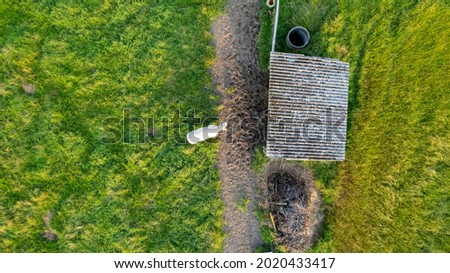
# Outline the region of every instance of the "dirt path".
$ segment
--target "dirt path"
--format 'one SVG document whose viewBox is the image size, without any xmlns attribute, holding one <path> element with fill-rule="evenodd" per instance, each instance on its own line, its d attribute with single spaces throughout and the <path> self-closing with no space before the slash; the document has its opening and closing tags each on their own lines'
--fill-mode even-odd
<svg viewBox="0 0 450 273">
<path fill-rule="evenodd" d="M 256 44 L 259 29 L 258 16 L 261 0 L 229 0 L 226 14 L 218 19 L 213 26 L 213 31 L 215 38 L 217 61 L 213 68 L 213 72 L 216 85 L 221 97 L 222 110 L 220 115 L 221 121 L 228 121 L 228 130 L 220 136 L 221 140 L 218 161 L 222 184 L 222 196 L 225 204 L 224 219 L 224 228 L 227 236 L 225 242 L 224 252 L 251 252 L 262 245 L 258 220 L 255 214 L 257 199 L 256 193 L 257 185 L 257 179 L 251 168 L 252 150 L 261 143 L 262 131 L 265 121 L 261 119 L 266 108 L 267 88 L 267 77 L 259 68 Z"/>
</svg>

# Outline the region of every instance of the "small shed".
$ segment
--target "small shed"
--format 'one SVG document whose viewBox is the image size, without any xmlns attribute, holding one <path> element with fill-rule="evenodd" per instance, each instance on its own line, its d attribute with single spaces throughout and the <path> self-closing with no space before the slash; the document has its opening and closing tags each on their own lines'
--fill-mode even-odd
<svg viewBox="0 0 450 273">
<path fill-rule="evenodd" d="M 281 158 L 289 160 L 344 160 L 345 155 L 348 101 L 349 64 L 333 59 L 278 52 L 272 51 L 270 58 L 270 83 L 269 87 L 268 124 L 266 147 L 266 155 L 270 158 Z"/>
</svg>

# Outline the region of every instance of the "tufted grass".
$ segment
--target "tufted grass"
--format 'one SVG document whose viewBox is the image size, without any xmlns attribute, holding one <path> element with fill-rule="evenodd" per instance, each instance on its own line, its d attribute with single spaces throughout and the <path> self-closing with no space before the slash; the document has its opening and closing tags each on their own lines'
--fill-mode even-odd
<svg viewBox="0 0 450 273">
<path fill-rule="evenodd" d="M 193 146 L 183 143 L 185 134 L 194 126 L 194 119 L 183 119 L 194 110 L 197 118 L 216 117 L 217 98 L 213 94 L 209 66 L 214 62 L 214 48 L 209 45 L 212 38 L 209 32 L 211 20 L 223 8 L 221 4 L 176 4 L 123 3 L 96 1 L 26 1 L 19 4 L 0 4 L 0 96 L 1 116 L 0 157 L 0 252 L 216 252 L 222 250 L 222 205 L 219 192 L 219 178 L 215 163 L 217 144 L 206 143 Z M 25 83 L 35 84 L 36 92 L 31 95 L 24 94 L 21 85 Z M 54 242 L 43 238 L 42 233 L 50 229 L 60 238 Z M 146 127 L 155 130 L 160 137 L 147 137 Z M 50 211 L 52 215 L 49 228 L 42 220 Z M 123 130 L 124 123 L 131 127 L 129 131 Z"/>
</svg>

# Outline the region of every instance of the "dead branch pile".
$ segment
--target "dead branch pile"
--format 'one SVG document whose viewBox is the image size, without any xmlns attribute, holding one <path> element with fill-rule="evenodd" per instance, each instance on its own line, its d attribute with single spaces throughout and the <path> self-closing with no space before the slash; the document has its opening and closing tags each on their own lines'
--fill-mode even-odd
<svg viewBox="0 0 450 273">
<path fill-rule="evenodd" d="M 323 221 L 323 212 L 320 210 L 321 200 L 320 194 L 313 182 L 312 175 L 304 166 L 290 164 L 285 161 L 279 160 L 270 162 L 265 170 L 264 175 L 267 186 L 267 209 L 272 215 L 275 226 L 277 243 L 283 245 L 290 252 L 303 252 L 312 245 L 319 236 L 320 231 Z"/>
</svg>

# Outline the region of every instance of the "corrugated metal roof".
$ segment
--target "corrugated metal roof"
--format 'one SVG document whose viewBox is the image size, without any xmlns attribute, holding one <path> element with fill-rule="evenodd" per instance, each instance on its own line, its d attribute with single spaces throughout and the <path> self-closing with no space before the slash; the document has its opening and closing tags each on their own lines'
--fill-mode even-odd
<svg viewBox="0 0 450 273">
<path fill-rule="evenodd" d="M 344 160 L 345 155 L 348 97 L 349 64 L 338 60 L 285 53 L 271 52 L 270 62 L 269 110 L 266 155 L 272 158 L 282 158 L 293 160 Z"/>
</svg>

